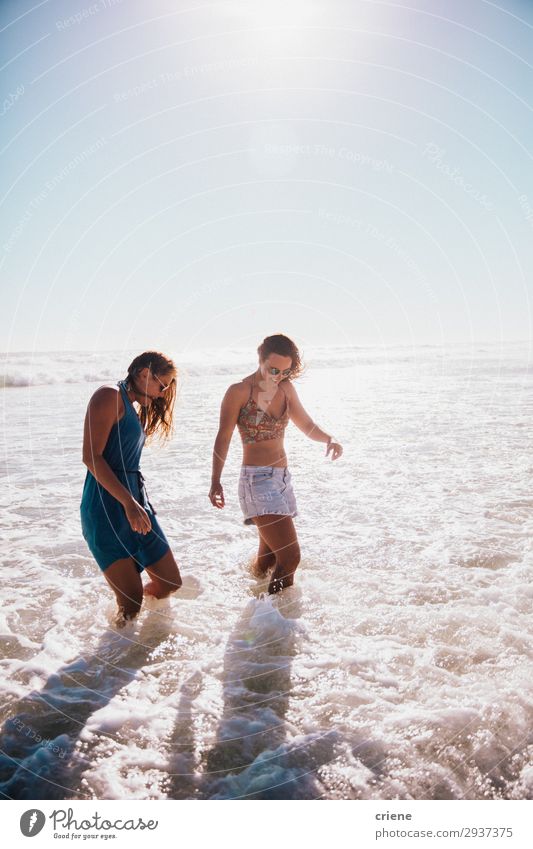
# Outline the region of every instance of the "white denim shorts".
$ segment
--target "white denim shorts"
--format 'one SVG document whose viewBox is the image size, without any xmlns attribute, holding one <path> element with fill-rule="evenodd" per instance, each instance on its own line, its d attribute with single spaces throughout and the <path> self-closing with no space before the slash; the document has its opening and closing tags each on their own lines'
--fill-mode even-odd
<svg viewBox="0 0 533 849">
<path fill-rule="evenodd" d="M 264 515 L 288 515 L 292 517 L 297 516 L 297 507 L 291 481 L 291 475 L 288 469 L 269 466 L 255 466 L 243 465 L 241 469 L 238 491 L 240 504 L 244 517 L 244 524 L 252 524 L 252 517 Z"/>
</svg>

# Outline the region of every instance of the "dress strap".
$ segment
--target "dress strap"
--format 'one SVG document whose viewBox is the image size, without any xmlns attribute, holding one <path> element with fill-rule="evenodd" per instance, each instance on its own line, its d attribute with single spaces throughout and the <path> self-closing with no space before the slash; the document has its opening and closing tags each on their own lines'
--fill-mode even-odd
<svg viewBox="0 0 533 849">
<path fill-rule="evenodd" d="M 132 411 L 136 415 L 133 405 L 131 401 L 128 396 L 125 384 L 126 384 L 126 381 L 122 380 L 117 382 L 123 401 L 124 405 L 124 416 L 128 415 L 128 411 Z"/>
<path fill-rule="evenodd" d="M 120 392 L 123 399 L 124 401 L 124 396 L 126 395 L 125 382 L 121 380 L 117 382 L 117 386 L 119 387 Z"/>
</svg>

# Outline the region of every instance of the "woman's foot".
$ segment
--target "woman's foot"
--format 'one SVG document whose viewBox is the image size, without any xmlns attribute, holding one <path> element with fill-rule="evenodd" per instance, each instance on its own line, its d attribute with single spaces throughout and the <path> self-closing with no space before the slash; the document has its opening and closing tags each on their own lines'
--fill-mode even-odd
<svg viewBox="0 0 533 849">
<path fill-rule="evenodd" d="M 288 574 L 283 574 L 281 567 L 277 567 L 271 578 L 268 589 L 269 594 L 276 594 L 289 587 L 294 585 L 294 573 Z"/>
<path fill-rule="evenodd" d="M 134 613 L 125 613 L 124 610 L 119 608 L 116 612 L 113 620 L 113 624 L 117 629 L 121 630 L 131 623 L 135 621 L 138 615 L 138 611 Z"/>
</svg>

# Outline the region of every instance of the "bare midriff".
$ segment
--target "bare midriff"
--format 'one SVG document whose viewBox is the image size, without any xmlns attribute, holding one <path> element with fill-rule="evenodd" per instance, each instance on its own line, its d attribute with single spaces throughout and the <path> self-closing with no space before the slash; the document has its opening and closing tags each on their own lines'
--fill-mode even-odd
<svg viewBox="0 0 533 849">
<path fill-rule="evenodd" d="M 243 444 L 243 465 L 260 466 L 286 467 L 288 465 L 284 447 L 284 439 L 271 439 L 269 440 L 263 440 L 259 442 Z"/>
</svg>

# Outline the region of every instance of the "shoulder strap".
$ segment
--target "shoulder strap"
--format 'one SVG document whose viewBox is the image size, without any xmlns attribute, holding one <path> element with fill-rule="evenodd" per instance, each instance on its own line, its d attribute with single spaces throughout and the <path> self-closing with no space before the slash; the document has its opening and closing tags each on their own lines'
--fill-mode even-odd
<svg viewBox="0 0 533 849">
<path fill-rule="evenodd" d="M 125 381 L 122 380 L 117 382 L 123 402 L 124 403 L 125 415 L 127 414 L 128 410 L 132 405 L 127 393 L 125 386 Z"/>
</svg>

